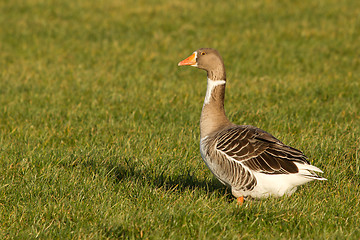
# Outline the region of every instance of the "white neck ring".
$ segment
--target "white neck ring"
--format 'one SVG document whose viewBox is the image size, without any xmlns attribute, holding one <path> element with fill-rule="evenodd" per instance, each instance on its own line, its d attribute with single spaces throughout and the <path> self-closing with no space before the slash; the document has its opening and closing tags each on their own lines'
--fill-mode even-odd
<svg viewBox="0 0 360 240">
<path fill-rule="evenodd" d="M 207 89 L 205 99 L 204 101 L 204 105 L 209 104 L 212 92 L 215 87 L 221 85 L 223 85 L 227 82 L 224 80 L 212 80 L 208 78 L 207 81 Z"/>
</svg>

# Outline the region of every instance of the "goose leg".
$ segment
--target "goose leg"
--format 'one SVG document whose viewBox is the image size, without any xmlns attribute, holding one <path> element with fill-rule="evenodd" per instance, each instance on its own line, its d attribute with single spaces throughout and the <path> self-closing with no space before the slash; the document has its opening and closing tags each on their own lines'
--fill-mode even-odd
<svg viewBox="0 0 360 240">
<path fill-rule="evenodd" d="M 244 201 L 244 197 L 242 196 L 241 196 L 237 198 L 237 202 L 240 206 L 243 205 Z"/>
</svg>

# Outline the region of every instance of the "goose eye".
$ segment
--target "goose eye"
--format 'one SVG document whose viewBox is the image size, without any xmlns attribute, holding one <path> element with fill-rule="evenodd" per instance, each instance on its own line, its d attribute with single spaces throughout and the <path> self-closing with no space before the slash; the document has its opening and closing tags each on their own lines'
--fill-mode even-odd
<svg viewBox="0 0 360 240">
<path fill-rule="evenodd" d="M 206 53 L 205 52 L 201 52 L 201 55 L 206 55 Z"/>
</svg>

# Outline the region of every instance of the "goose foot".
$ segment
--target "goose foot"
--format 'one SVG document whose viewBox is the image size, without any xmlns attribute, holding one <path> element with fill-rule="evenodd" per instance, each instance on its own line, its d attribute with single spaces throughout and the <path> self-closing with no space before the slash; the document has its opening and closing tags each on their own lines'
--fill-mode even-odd
<svg viewBox="0 0 360 240">
<path fill-rule="evenodd" d="M 241 196 L 237 198 L 237 202 L 240 206 L 243 205 L 244 201 L 244 197 L 242 196 Z"/>
</svg>

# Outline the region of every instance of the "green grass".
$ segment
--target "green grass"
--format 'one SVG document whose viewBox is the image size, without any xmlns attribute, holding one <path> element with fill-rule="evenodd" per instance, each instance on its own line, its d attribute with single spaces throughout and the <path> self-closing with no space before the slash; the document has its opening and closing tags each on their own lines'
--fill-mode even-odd
<svg viewBox="0 0 360 240">
<path fill-rule="evenodd" d="M 360 239 L 360 212 L 360 79 L 360 2 L 351 0 L 341 1 L 177 1 L 89 1 L 4 0 L 0 4 L 0 239 L 136 239 Z M 313 182 L 301 187 L 290 197 L 247 202 L 241 207 L 237 206 L 230 192 L 215 180 L 201 159 L 199 151 L 199 118 L 206 87 L 206 73 L 192 68 L 178 68 L 176 64 L 201 46 L 217 48 L 225 60 L 228 80 L 226 107 L 229 118 L 236 123 L 255 125 L 273 134 L 284 142 L 304 151 L 312 163 L 322 169 L 328 182 Z"/>
</svg>

